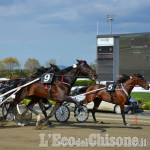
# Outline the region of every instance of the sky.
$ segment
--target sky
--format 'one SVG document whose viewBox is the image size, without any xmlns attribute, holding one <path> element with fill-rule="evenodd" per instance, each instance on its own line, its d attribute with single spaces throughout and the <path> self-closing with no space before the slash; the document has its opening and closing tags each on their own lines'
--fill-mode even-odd
<svg viewBox="0 0 150 150">
<path fill-rule="evenodd" d="M 34 58 L 38 60 L 41 65 L 45 65 L 46 61 L 50 60 L 53 57 L 56 61 L 57 65 L 62 65 L 69 66 L 77 63 L 76 59 L 82 60 L 86 60 L 89 64 L 94 62 L 96 58 L 96 47 L 97 25 L 98 21 L 98 34 L 102 35 L 110 33 L 110 23 L 107 19 L 107 14 L 115 15 L 112 26 L 112 30 L 113 34 L 124 33 L 129 33 L 150 32 L 150 0 L 0 0 L 0 61 L 8 57 L 13 57 L 17 58 L 20 63 L 22 68 L 28 58 Z"/>
</svg>

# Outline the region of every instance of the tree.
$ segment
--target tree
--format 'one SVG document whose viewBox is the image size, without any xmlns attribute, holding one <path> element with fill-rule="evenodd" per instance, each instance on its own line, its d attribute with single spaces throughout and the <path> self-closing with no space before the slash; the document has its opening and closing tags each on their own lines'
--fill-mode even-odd
<svg viewBox="0 0 150 150">
<path fill-rule="evenodd" d="M 9 74 L 13 72 L 14 68 L 21 66 L 20 65 L 20 64 L 17 58 L 10 57 L 3 59 L 1 62 L 1 67 L 6 70 L 8 70 Z"/>
<path fill-rule="evenodd" d="M 0 69 L 4 69 L 4 65 L 2 61 L 0 61 Z"/>
<path fill-rule="evenodd" d="M 38 69 L 40 66 L 40 64 L 38 60 L 33 58 L 30 58 L 25 62 L 24 67 L 24 68 L 29 75 L 30 75 L 34 73 L 35 73 L 37 67 Z"/>
<path fill-rule="evenodd" d="M 53 58 L 49 59 L 47 62 L 46 60 L 45 67 L 48 67 L 46 68 L 50 67 L 50 64 L 52 64 L 56 65 L 56 60 Z"/>
</svg>

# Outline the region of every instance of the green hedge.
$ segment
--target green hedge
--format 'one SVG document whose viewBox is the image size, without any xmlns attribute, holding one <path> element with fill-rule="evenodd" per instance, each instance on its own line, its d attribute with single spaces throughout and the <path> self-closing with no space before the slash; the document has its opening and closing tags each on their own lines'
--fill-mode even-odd
<svg viewBox="0 0 150 150">
<path fill-rule="evenodd" d="M 77 80 L 74 85 L 75 86 L 89 86 L 95 84 L 96 84 L 96 80 L 92 81 L 93 80 Z"/>
<path fill-rule="evenodd" d="M 32 100 L 28 99 L 24 99 L 20 102 L 26 104 L 30 104 L 28 103 Z M 51 100 L 49 100 L 53 105 L 57 103 L 56 102 Z"/>
<path fill-rule="evenodd" d="M 142 107 L 144 110 L 150 110 L 150 103 L 145 103 L 147 104 L 143 104 Z"/>
</svg>

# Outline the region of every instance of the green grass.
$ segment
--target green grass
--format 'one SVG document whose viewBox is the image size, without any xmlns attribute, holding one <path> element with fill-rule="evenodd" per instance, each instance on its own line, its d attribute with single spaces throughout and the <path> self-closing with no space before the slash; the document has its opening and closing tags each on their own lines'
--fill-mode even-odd
<svg viewBox="0 0 150 150">
<path fill-rule="evenodd" d="M 144 92 L 132 92 L 131 95 L 131 97 L 135 98 L 138 102 L 145 103 L 150 102 L 150 93 L 146 92 L 148 93 Z"/>
<path fill-rule="evenodd" d="M 135 98 L 138 102 L 142 104 L 142 108 L 145 110 L 150 110 L 150 93 L 146 92 L 148 93 L 144 92 L 133 92 L 132 94 L 131 92 L 131 97 Z"/>
</svg>

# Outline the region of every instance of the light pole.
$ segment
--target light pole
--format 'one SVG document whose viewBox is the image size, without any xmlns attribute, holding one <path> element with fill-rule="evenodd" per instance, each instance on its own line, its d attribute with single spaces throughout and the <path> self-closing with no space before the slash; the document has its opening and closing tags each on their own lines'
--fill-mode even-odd
<svg viewBox="0 0 150 150">
<path fill-rule="evenodd" d="M 112 22 L 115 16 L 116 15 L 107 15 L 107 18 L 110 22 L 110 34 L 112 34 Z"/>
</svg>

